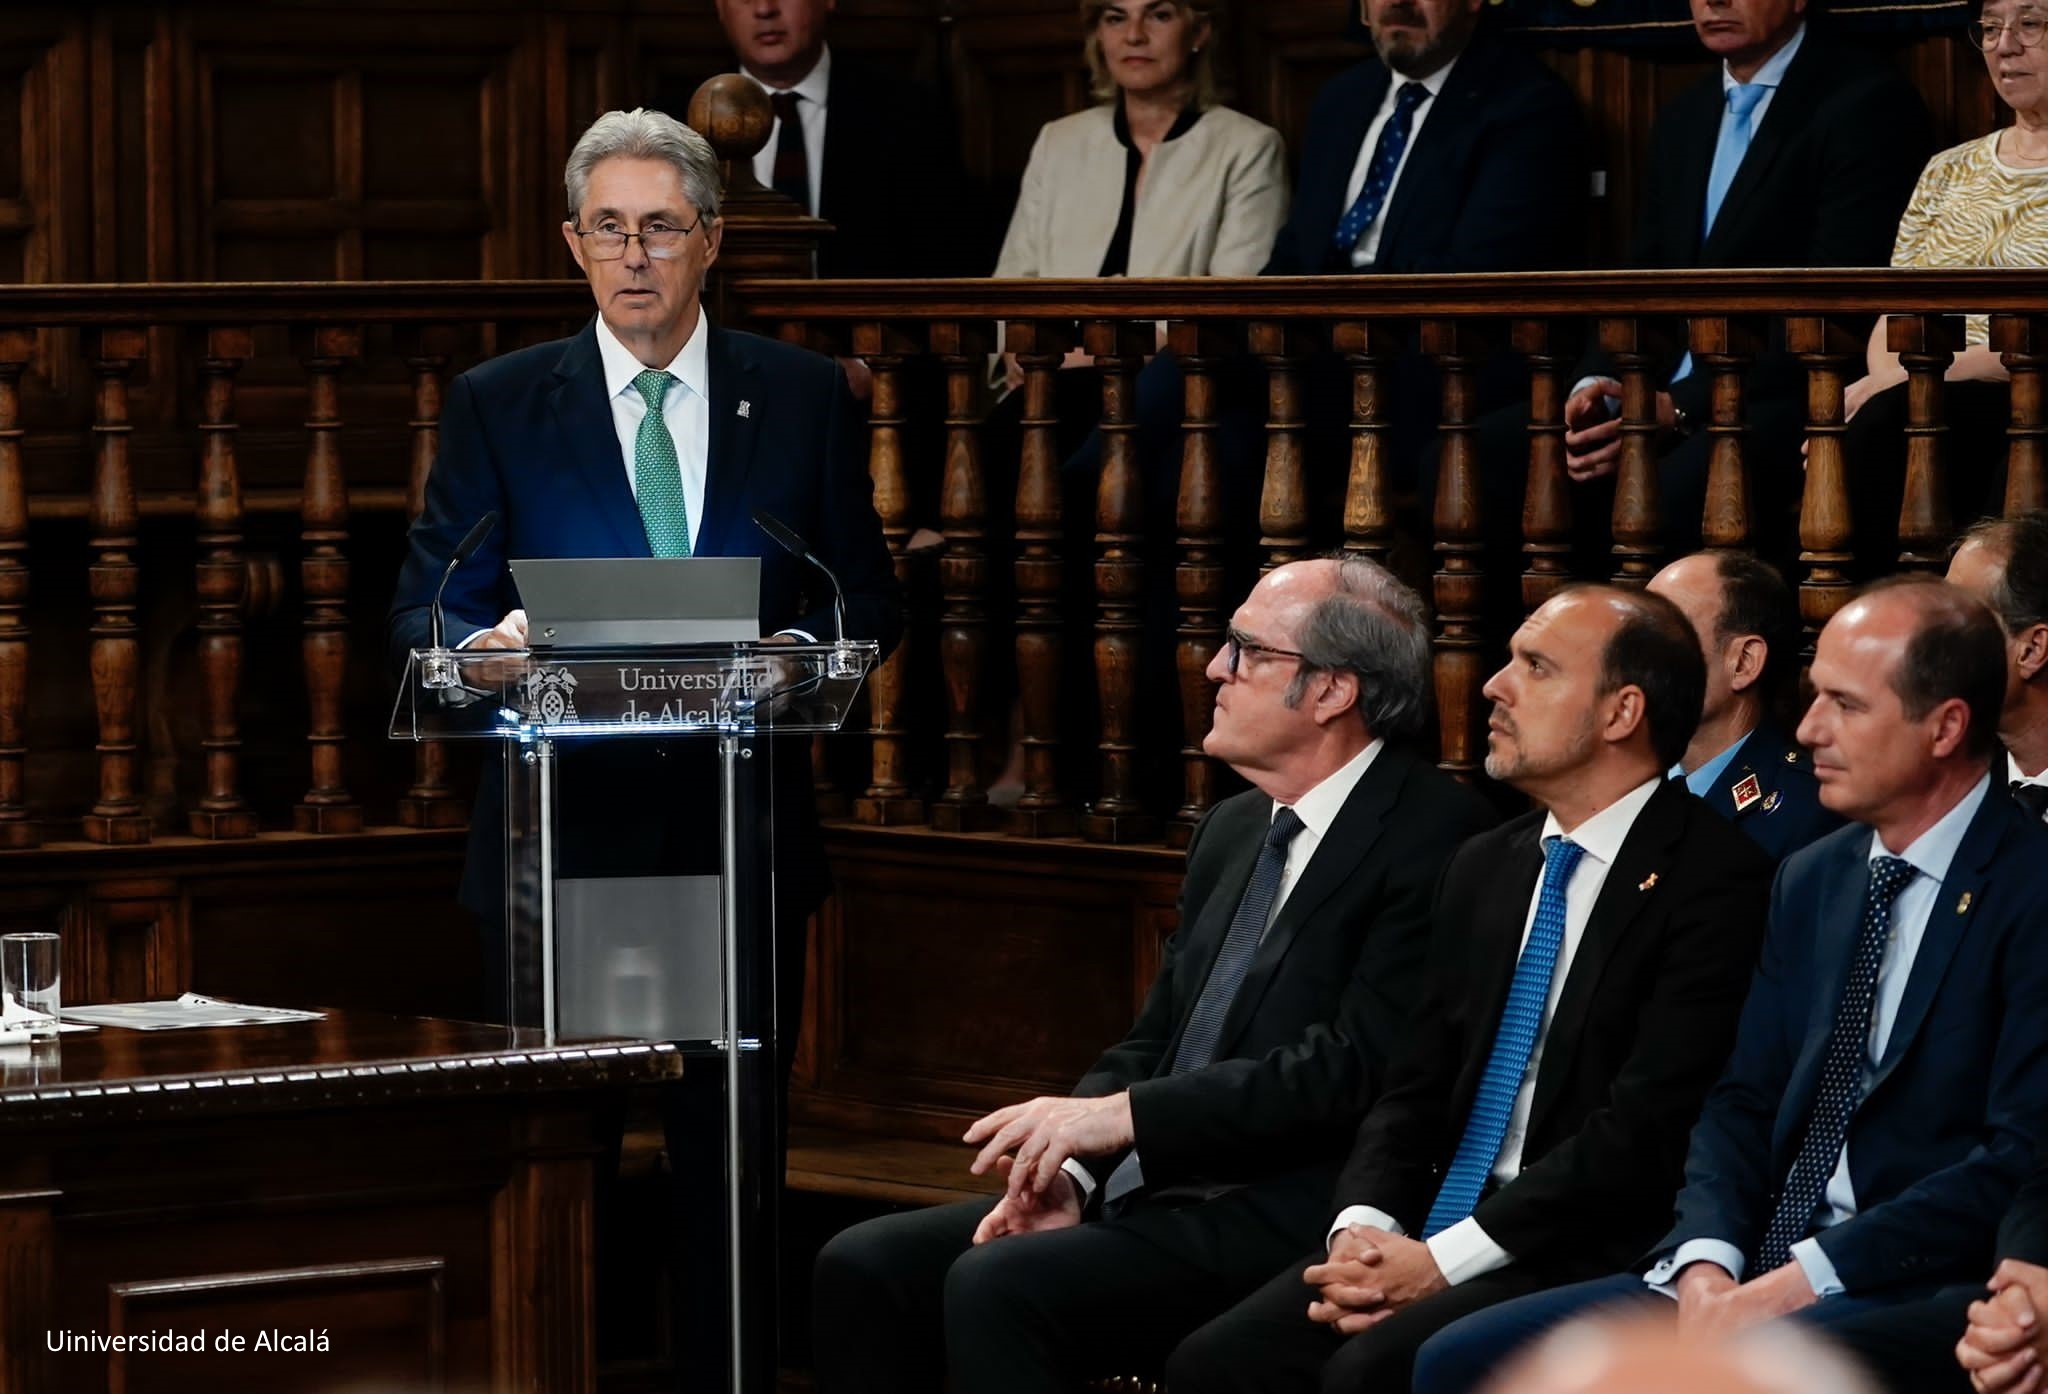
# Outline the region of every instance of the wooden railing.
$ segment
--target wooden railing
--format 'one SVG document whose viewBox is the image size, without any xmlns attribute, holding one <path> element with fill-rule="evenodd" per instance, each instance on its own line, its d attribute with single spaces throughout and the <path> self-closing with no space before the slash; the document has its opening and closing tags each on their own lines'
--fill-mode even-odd
<svg viewBox="0 0 2048 1394">
<path fill-rule="evenodd" d="M 1896 565 L 1936 569 L 1955 520 L 1946 516 L 1940 385 L 1966 313 L 1987 313 L 2013 379 L 2006 507 L 2041 505 L 2048 291 L 2014 273 L 1829 272 L 1106 282 L 732 282 L 725 291 L 751 326 L 865 361 L 873 379 L 871 461 L 877 507 L 915 609 L 905 645 L 872 682 L 863 775 L 844 805 L 858 821 L 1117 842 L 1184 837 L 1223 785 L 1201 750 L 1210 690 L 1203 676 L 1237 595 L 1227 593 L 1216 382 L 1249 362 L 1268 386 L 1258 544 L 1267 564 L 1335 547 L 1396 561 L 1433 548 L 1426 589 L 1436 608 L 1441 758 L 1453 770 L 1477 768 L 1482 678 L 1500 637 L 1480 598 L 1487 570 L 1512 564 L 1531 606 L 1588 567 L 1640 585 L 1660 562 L 1651 345 L 1678 332 L 1714 382 L 1713 465 L 1702 535 L 1724 546 L 1756 537 L 1742 371 L 1774 330 L 1806 369 L 1808 450 L 1794 570 L 1809 634 L 1850 594 L 1854 551 L 1842 454 L 1843 386 L 1858 376 L 1870 317 L 1896 311 L 1888 331 L 1911 377 L 1908 462 Z M 77 834 L 99 843 L 353 831 L 372 821 L 443 827 L 463 817 L 442 751 L 382 749 L 383 690 L 376 641 L 402 532 L 432 458 L 441 392 L 451 373 L 535 335 L 565 332 L 590 312 L 586 287 L 554 282 L 28 287 L 0 293 L 0 848 Z M 1563 477 L 1562 404 L 1586 345 L 1604 346 L 1622 382 L 1624 447 L 1605 559 L 1573 556 L 1572 489 Z M 1520 561 L 1486 555 L 1475 436 L 1476 384 L 1495 354 L 1523 364 L 1530 402 Z M 1185 372 L 1178 515 L 1172 536 L 1147 535 L 1133 389 L 1162 324 Z M 1393 364 L 1413 350 L 1433 361 L 1441 387 L 1436 498 L 1401 500 L 1389 473 Z M 1056 374 L 1070 347 L 1085 347 L 1099 376 L 1102 450 L 1092 530 L 1064 515 Z M 1025 378 L 1015 455 L 1014 528 L 992 529 L 986 444 L 983 382 L 998 320 Z M 1323 354 L 1350 377 L 1349 452 L 1328 462 L 1305 451 L 1304 378 Z M 1149 586 L 1166 568 L 1175 582 L 1174 704 L 1139 708 Z M 190 651 L 203 710 L 187 750 L 145 675 Z M 252 667 L 296 679 L 300 729 L 249 729 Z M 297 756 L 299 796 L 267 803 L 248 793 L 244 757 L 252 740 Z M 283 603 L 298 615 L 295 654 L 252 654 L 258 616 Z M 1014 723 L 1023 751 L 1023 795 L 1006 811 L 986 797 Z M 1179 785 L 1165 798 L 1140 770 L 1163 746 Z M 92 696 L 91 728 L 41 718 Z M 935 554 L 908 546 L 920 527 L 944 537 Z M 74 611 L 90 632 L 87 646 L 61 632 Z M 1096 715 L 1072 699 L 1092 671 Z"/>
</svg>

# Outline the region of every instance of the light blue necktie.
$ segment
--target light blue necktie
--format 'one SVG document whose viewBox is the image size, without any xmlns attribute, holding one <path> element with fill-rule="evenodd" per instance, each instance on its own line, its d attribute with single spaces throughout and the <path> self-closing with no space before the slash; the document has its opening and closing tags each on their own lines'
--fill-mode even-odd
<svg viewBox="0 0 2048 1394">
<path fill-rule="evenodd" d="M 1494 1042 L 1458 1147 L 1427 1219 L 1422 1237 L 1426 1239 L 1471 1216 L 1497 1159 L 1537 1037 L 1566 928 L 1567 887 L 1584 849 L 1564 837 L 1545 838 L 1545 866 L 1535 917 L 1515 970 Z"/>
<path fill-rule="evenodd" d="M 634 490 L 652 554 L 657 557 L 688 557 L 691 553 L 688 511 L 681 480 L 678 453 L 662 412 L 662 403 L 672 376 L 665 371 L 649 369 L 637 375 L 632 384 L 641 394 L 648 407 L 635 436 Z"/>
<path fill-rule="evenodd" d="M 1774 88 L 1767 83 L 1748 83 L 1725 89 L 1728 117 L 1722 122 L 1707 185 L 1701 234 L 1703 242 L 1711 231 L 1753 138 L 1754 132 L 1753 116 L 1756 107 Z M 1688 351 L 1669 381 L 1677 382 L 1692 372 L 1692 358 Z"/>
<path fill-rule="evenodd" d="M 1340 221 L 1332 238 L 1332 249 L 1346 262 L 1362 236 L 1382 212 L 1396 173 L 1410 138 L 1415 110 L 1431 92 L 1420 82 L 1407 82 L 1397 91 L 1395 109 L 1379 133 L 1366 178 L 1355 201 Z"/>
<path fill-rule="evenodd" d="M 1211 1065 L 1226 1015 L 1246 979 L 1256 951 L 1266 932 L 1285 869 L 1289 844 L 1304 825 L 1292 808 L 1281 807 L 1274 816 L 1251 875 L 1228 930 L 1172 1058 L 1169 1073 L 1175 1076 Z M 1104 1205 L 1113 1206 L 1145 1183 L 1136 1150 L 1130 1151 L 1109 1178 L 1104 1191 Z"/>
</svg>

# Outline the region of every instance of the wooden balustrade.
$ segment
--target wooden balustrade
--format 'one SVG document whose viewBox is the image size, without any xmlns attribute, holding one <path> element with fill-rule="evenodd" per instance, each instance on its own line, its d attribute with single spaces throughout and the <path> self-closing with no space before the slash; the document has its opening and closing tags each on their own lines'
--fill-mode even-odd
<svg viewBox="0 0 2048 1394">
<path fill-rule="evenodd" d="M 1502 592 L 1532 606 L 1588 573 L 1640 586 L 1670 552 L 1656 468 L 1672 438 L 1656 419 L 1659 380 L 1681 344 L 1708 380 L 1706 542 L 1757 547 L 1784 533 L 1760 514 L 1756 472 L 1800 465 L 1763 456 L 1747 429 L 1749 369 L 1779 342 L 1806 378 L 1806 447 L 1796 555 L 1775 556 L 1797 585 L 1809 642 L 1870 570 L 1941 567 L 1952 531 L 1942 379 L 1967 313 L 1986 313 L 2012 379 L 2004 504 L 2015 511 L 2048 499 L 2048 293 L 1998 273 L 1765 272 L 1123 282 L 737 283 L 727 289 L 758 327 L 860 356 L 872 376 L 867 463 L 898 577 L 919 606 L 903 646 L 870 682 L 866 778 L 846 782 L 857 821 L 1042 839 L 1184 843 L 1226 786 L 1202 748 L 1237 559 L 1271 566 L 1337 549 L 1387 562 L 1429 588 L 1442 763 L 1477 776 L 1483 679 L 1500 653 Z M 459 824 L 464 808 L 442 749 L 386 746 L 381 660 L 358 646 L 433 460 L 444 388 L 488 344 L 588 313 L 580 285 L 64 287 L 0 290 L 9 329 L 0 332 L 0 849 L 74 839 L 132 845 L 167 827 L 212 840 Z M 1909 375 L 1901 516 L 1853 527 L 1843 398 L 1876 312 Z M 1564 472 L 1564 401 L 1594 344 L 1622 385 L 1620 459 L 1607 535 L 1589 539 L 1583 495 Z M 1139 381 L 1163 319 L 1182 374 L 1172 451 L 1153 460 L 1157 422 L 1140 420 Z M 984 429 L 984 369 L 998 319 L 1023 374 L 1016 433 Z M 35 694 L 75 688 L 91 672 L 93 737 L 56 746 Z M 1101 404 L 1087 424 L 1058 420 L 1063 357 L 1079 343 L 1092 355 Z M 1527 386 L 1525 433 L 1494 432 L 1482 393 L 1512 353 Z M 273 555 L 298 564 L 295 659 L 263 616 Z M 1421 411 L 1435 423 L 1435 496 L 1416 498 L 1396 449 Z M 1025 787 L 1007 814 L 991 807 L 987 777 L 1014 738 Z M 1100 470 L 1084 480 L 1064 472 L 1061 440 L 1099 426 Z M 1419 364 L 1441 385 L 1434 404 L 1400 400 L 1393 387 Z M 924 380 L 944 383 L 943 419 L 912 419 Z M 61 384 L 90 381 L 91 409 L 64 417 Z M 1257 519 L 1230 515 L 1238 484 L 1258 490 Z M 938 529 L 944 548 L 915 554 L 905 545 L 919 527 Z M 1145 504 L 1178 484 L 1172 530 Z M 85 623 L 90 656 L 67 640 Z"/>
</svg>

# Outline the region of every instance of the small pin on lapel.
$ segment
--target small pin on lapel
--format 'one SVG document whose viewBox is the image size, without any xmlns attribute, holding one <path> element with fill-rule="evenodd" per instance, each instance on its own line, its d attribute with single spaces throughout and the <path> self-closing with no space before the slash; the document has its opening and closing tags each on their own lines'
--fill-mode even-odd
<svg viewBox="0 0 2048 1394">
<path fill-rule="evenodd" d="M 746 419 L 750 419 L 751 411 L 751 402 L 743 399 L 738 403 L 737 414 L 740 418 Z"/>
<path fill-rule="evenodd" d="M 1769 814 L 1779 806 L 1782 800 L 1782 791 L 1774 791 L 1764 799 L 1762 807 L 1765 814 Z"/>
<path fill-rule="evenodd" d="M 1641 882 L 1638 887 L 1639 891 L 1647 891 L 1654 887 L 1657 883 L 1659 878 L 1657 872 L 1653 872 Z"/>
<path fill-rule="evenodd" d="M 1961 915 L 1967 913 L 1972 902 L 1972 892 L 1966 891 L 1961 894 L 1956 906 L 1956 914 Z"/>
<path fill-rule="evenodd" d="M 1754 773 L 1749 773 L 1733 787 L 1732 796 L 1736 812 L 1740 813 L 1763 798 L 1758 776 Z"/>
<path fill-rule="evenodd" d="M 1799 759 L 1800 752 L 1797 748 L 1786 751 L 1784 755 L 1784 761 L 1788 764 L 1796 764 Z"/>
</svg>

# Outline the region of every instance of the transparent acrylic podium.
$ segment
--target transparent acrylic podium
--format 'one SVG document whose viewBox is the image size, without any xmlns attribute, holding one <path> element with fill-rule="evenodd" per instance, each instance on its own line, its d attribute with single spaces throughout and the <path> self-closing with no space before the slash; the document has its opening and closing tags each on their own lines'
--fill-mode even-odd
<svg viewBox="0 0 2048 1394">
<path fill-rule="evenodd" d="M 878 654 L 874 643 L 753 644 L 516 651 L 414 650 L 392 716 L 391 737 L 411 741 L 492 740 L 504 747 L 504 1022 L 543 1030 L 551 1041 L 606 1039 L 664 1040 L 723 1068 L 729 1372 L 734 1394 L 771 1390 L 775 1382 L 776 1216 L 781 1099 L 777 1049 L 772 766 L 777 737 L 838 730 Z M 659 835 L 644 825 L 657 820 L 671 840 L 717 829 L 694 864 L 637 866 L 620 845 Z M 650 787 L 674 775 L 657 757 L 678 741 L 705 742 L 716 786 Z M 591 817 L 576 770 L 598 758 L 613 786 L 598 790 L 603 817 Z M 617 820 L 621 807 L 670 806 L 676 816 Z"/>
</svg>

